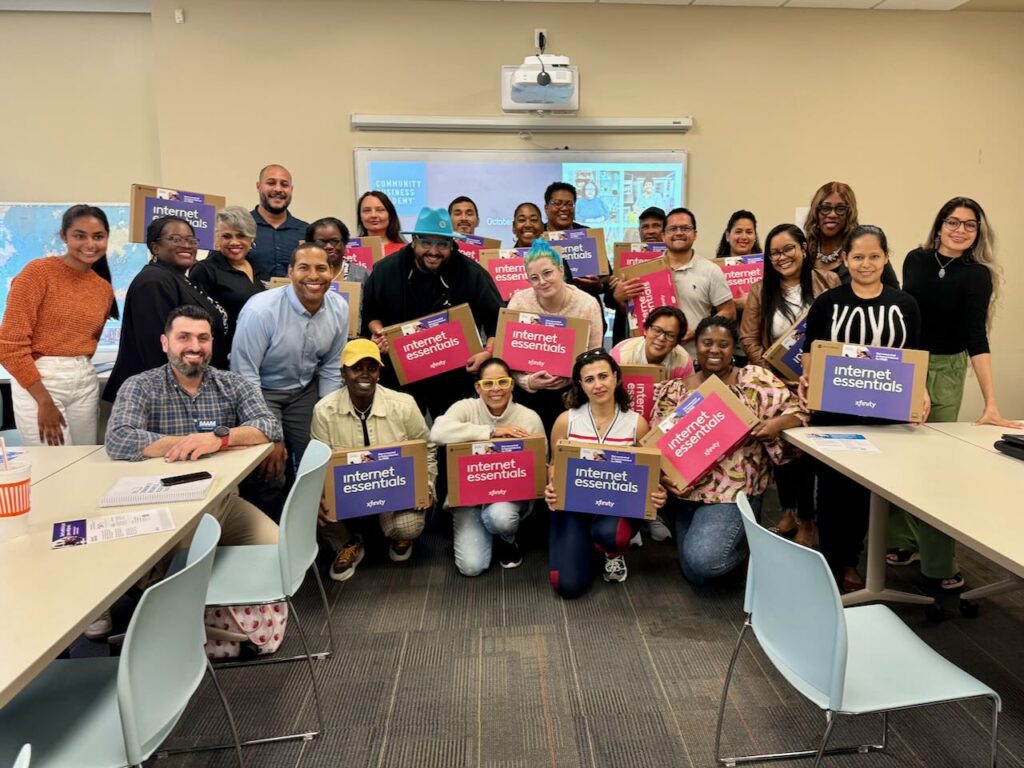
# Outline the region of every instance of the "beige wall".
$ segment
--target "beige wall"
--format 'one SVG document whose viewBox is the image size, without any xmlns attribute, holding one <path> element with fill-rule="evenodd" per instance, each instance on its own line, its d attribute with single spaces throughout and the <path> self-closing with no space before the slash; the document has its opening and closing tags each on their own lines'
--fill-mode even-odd
<svg viewBox="0 0 1024 768">
<path fill-rule="evenodd" d="M 1024 292 L 1024 274 L 1008 239 L 1024 172 L 1020 135 L 1024 135 L 1023 14 L 890 12 L 396 0 L 387 2 L 250 0 L 194 3 L 154 0 L 152 21 L 143 17 L 0 13 L 0 67 L 22 123 L 0 125 L 0 144 L 10 151 L 0 183 L 0 199 L 53 200 L 81 197 L 125 199 L 130 181 L 156 182 L 226 194 L 231 202 L 252 204 L 256 169 L 271 160 L 291 167 L 297 187 L 294 211 L 305 219 L 332 213 L 352 222 L 352 149 L 357 146 L 535 148 L 515 136 L 354 134 L 347 128 L 350 113 L 499 114 L 498 68 L 529 53 L 534 26 L 547 27 L 553 51 L 568 54 L 582 70 L 582 114 L 593 116 L 693 115 L 696 128 L 687 136 L 537 136 L 537 145 L 590 148 L 684 148 L 691 152 L 689 199 L 699 218 L 703 250 L 711 249 L 729 212 L 742 206 L 758 213 L 764 231 L 807 203 L 812 190 L 829 178 L 847 181 L 857 190 L 863 221 L 881 224 L 890 235 L 897 260 L 922 237 L 936 208 L 954 193 L 975 196 L 985 205 L 1002 240 L 1008 285 L 993 334 L 997 383 L 1004 409 L 1024 417 L 1024 350 L 1019 333 L 1024 313 L 1010 297 Z M 969 381 L 965 419 L 979 410 L 976 386 Z M 187 24 L 173 24 L 173 8 L 185 6 Z"/>
</svg>

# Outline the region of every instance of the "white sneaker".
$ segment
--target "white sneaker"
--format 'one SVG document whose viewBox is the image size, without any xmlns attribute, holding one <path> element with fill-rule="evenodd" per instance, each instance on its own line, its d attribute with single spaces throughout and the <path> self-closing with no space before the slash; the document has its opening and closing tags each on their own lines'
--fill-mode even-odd
<svg viewBox="0 0 1024 768">
<path fill-rule="evenodd" d="M 603 578 L 605 582 L 622 582 L 626 580 L 627 576 L 627 570 L 626 563 L 623 556 L 610 557 L 606 556 Z"/>
<path fill-rule="evenodd" d="M 645 526 L 647 532 L 653 541 L 658 542 L 664 541 L 672 538 L 672 533 L 661 516 L 659 515 L 653 520 L 646 521 Z"/>
<path fill-rule="evenodd" d="M 630 549 L 637 549 L 642 548 L 643 544 L 642 534 L 639 529 L 634 536 L 630 539 L 628 545 Z"/>
<path fill-rule="evenodd" d="M 112 631 L 112 619 L 109 609 L 105 611 L 85 629 L 84 633 L 85 637 L 91 640 L 99 640 L 108 637 Z"/>
</svg>

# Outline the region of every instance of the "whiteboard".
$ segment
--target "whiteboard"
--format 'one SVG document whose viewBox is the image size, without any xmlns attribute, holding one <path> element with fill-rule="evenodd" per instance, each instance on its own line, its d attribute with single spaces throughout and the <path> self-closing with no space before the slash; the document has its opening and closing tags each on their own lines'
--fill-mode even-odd
<svg viewBox="0 0 1024 768">
<path fill-rule="evenodd" d="M 516 205 L 531 201 L 543 209 L 544 189 L 553 181 L 565 181 L 578 189 L 577 220 L 584 224 L 605 229 L 609 244 L 616 241 L 638 241 L 637 216 L 647 205 L 657 205 L 665 210 L 686 204 L 687 156 L 686 150 L 656 151 L 463 150 L 355 148 L 356 197 L 373 188 L 386 193 L 396 205 L 404 230 L 412 227 L 422 206 L 447 207 L 453 198 L 464 194 L 475 200 L 480 216 L 479 236 L 496 238 L 511 246 L 511 222 Z"/>
</svg>

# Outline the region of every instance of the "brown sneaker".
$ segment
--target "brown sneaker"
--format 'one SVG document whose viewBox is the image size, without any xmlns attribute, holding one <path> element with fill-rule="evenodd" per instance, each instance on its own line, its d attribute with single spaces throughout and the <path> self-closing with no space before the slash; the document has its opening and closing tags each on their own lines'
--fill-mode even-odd
<svg viewBox="0 0 1024 768">
<path fill-rule="evenodd" d="M 396 540 L 391 542 L 389 549 L 389 558 L 394 562 L 403 562 L 407 560 L 411 557 L 413 546 L 413 541 L 409 540 Z"/>
<path fill-rule="evenodd" d="M 332 580 L 341 582 L 351 578 L 357 567 L 364 557 L 365 551 L 361 537 L 356 537 L 351 539 L 338 553 L 331 567 L 329 575 Z"/>
</svg>

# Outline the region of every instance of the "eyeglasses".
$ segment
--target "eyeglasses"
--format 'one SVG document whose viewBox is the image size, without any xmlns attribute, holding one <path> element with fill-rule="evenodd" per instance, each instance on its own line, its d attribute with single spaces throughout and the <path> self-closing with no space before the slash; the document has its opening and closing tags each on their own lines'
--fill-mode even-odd
<svg viewBox="0 0 1024 768">
<path fill-rule="evenodd" d="M 546 206 L 556 209 L 571 209 L 575 207 L 575 201 L 571 200 L 552 200 Z"/>
<path fill-rule="evenodd" d="M 850 210 L 850 206 L 843 204 L 835 205 L 835 206 L 828 204 L 821 204 L 817 207 L 820 214 L 827 215 L 834 214 L 841 217 L 847 215 Z"/>
<path fill-rule="evenodd" d="M 196 247 L 199 241 L 194 237 L 184 237 L 176 234 L 174 235 L 168 235 L 161 238 L 177 246 L 178 245 L 186 244 L 190 247 Z"/>
<path fill-rule="evenodd" d="M 961 220 L 954 217 L 949 217 L 942 220 L 942 223 L 945 228 L 951 231 L 955 231 L 962 226 L 966 232 L 970 233 L 977 232 L 979 223 L 977 220 Z"/>
<path fill-rule="evenodd" d="M 339 238 L 333 238 L 329 239 L 316 239 L 313 241 L 316 246 L 323 248 L 329 247 L 338 248 L 342 244 L 342 240 Z"/>
<path fill-rule="evenodd" d="M 427 250 L 435 250 L 443 252 L 447 252 L 451 250 L 452 244 L 451 240 L 444 239 L 446 240 L 429 239 L 417 237 L 418 243 Z"/>
<path fill-rule="evenodd" d="M 660 339 L 664 339 L 670 342 L 675 342 L 678 338 L 678 334 L 667 331 L 660 327 L 654 325 L 650 325 L 647 330 L 653 332 L 656 338 Z"/>
<path fill-rule="evenodd" d="M 773 260 L 784 257 L 792 257 L 798 247 L 798 245 L 794 243 L 790 243 L 780 249 L 772 250 L 769 253 L 769 258 Z"/>
<path fill-rule="evenodd" d="M 513 379 L 509 377 L 502 377 L 498 378 L 490 378 L 480 379 L 478 382 L 482 390 L 488 391 L 496 387 L 497 389 L 504 390 L 511 388 L 513 383 Z"/>
<path fill-rule="evenodd" d="M 691 233 L 697 230 L 693 225 L 673 225 L 665 228 L 665 233 Z"/>
</svg>

